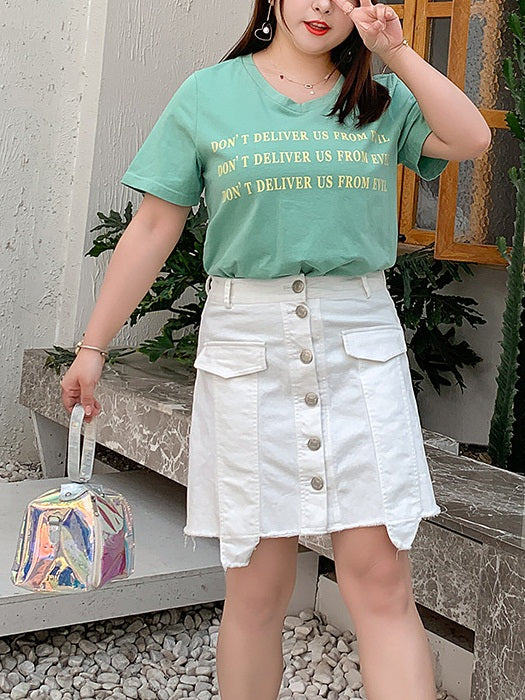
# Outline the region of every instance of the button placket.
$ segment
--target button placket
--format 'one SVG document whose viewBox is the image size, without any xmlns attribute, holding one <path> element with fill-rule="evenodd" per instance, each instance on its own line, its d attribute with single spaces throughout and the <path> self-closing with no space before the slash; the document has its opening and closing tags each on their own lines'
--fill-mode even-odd
<svg viewBox="0 0 525 700">
<path fill-rule="evenodd" d="M 287 345 L 291 357 L 292 385 L 296 419 L 297 451 L 301 499 L 301 520 L 304 525 L 321 531 L 326 527 L 328 515 L 326 485 L 326 469 L 322 436 L 321 404 L 319 398 L 319 385 L 314 354 L 312 332 L 310 319 L 315 310 L 315 300 L 311 303 L 306 301 L 305 286 L 301 280 L 292 281 L 293 298 L 289 302 L 283 302 L 283 318 L 286 327 Z"/>
</svg>

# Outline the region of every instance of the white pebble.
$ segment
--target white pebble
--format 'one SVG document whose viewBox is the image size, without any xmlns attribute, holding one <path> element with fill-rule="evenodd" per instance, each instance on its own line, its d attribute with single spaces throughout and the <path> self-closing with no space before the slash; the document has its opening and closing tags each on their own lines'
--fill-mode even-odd
<svg viewBox="0 0 525 700">
<path fill-rule="evenodd" d="M 25 682 L 21 682 L 13 687 L 11 691 L 10 696 L 11 700 L 21 700 L 22 698 L 26 698 L 31 688 L 29 683 Z"/>
</svg>

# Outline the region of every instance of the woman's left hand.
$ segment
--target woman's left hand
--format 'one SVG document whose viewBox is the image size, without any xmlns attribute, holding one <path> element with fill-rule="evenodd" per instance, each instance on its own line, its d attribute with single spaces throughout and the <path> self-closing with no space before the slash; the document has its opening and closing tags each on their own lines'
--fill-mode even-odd
<svg viewBox="0 0 525 700">
<path fill-rule="evenodd" d="M 402 43 L 403 39 L 402 27 L 398 16 L 394 9 L 382 3 L 373 5 L 371 0 L 354 0 L 354 4 L 346 0 L 334 0 L 335 4 L 346 14 L 350 16 L 356 27 L 366 47 L 372 52 L 377 53 L 380 57 L 387 54 Z M 355 3 L 360 3 L 357 7 Z"/>
</svg>

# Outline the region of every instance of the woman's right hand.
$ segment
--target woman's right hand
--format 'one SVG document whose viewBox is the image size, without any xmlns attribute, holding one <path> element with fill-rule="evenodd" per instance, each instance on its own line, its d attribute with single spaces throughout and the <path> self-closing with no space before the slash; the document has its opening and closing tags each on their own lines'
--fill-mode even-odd
<svg viewBox="0 0 525 700">
<path fill-rule="evenodd" d="M 84 421 L 88 423 L 102 411 L 99 403 L 94 397 L 94 389 L 100 377 L 105 362 L 103 357 L 96 351 L 82 348 L 60 382 L 62 389 L 62 403 L 70 415 L 76 403 L 82 403 L 85 413 Z"/>
</svg>

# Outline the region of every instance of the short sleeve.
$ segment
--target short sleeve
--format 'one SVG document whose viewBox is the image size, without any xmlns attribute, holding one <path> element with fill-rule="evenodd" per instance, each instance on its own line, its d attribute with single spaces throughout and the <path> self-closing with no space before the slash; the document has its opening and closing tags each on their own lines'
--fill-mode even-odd
<svg viewBox="0 0 525 700">
<path fill-rule="evenodd" d="M 432 180 L 436 178 L 443 172 L 449 161 L 444 159 L 425 156 L 421 154 L 424 142 L 432 130 L 425 118 L 414 95 L 400 78 L 396 77 L 396 102 L 399 106 L 396 111 L 403 119 L 398 144 L 398 162 L 403 164 L 415 172 L 422 180 Z"/>
<path fill-rule="evenodd" d="M 121 179 L 121 183 L 143 193 L 147 192 L 172 203 L 184 206 L 197 205 L 204 187 L 201 165 L 195 139 L 197 119 L 197 88 L 195 75 L 191 74 L 179 87 L 160 116 Z"/>
</svg>

